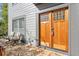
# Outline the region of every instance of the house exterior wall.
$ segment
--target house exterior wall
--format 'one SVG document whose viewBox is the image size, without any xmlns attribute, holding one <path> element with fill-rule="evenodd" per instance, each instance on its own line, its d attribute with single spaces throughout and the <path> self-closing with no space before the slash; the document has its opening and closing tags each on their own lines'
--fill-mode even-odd
<svg viewBox="0 0 79 59">
<path fill-rule="evenodd" d="M 20 4 L 16 4 L 12 6 L 12 4 L 9 4 L 9 12 L 8 12 L 10 17 L 9 18 L 9 25 L 8 23 L 9 27 L 9 30 L 8 28 L 9 36 L 11 34 L 12 30 L 12 20 L 17 19 L 15 18 L 23 17 L 24 15 L 26 22 L 26 30 L 27 28 L 26 35 L 27 40 L 29 37 L 28 33 L 27 35 L 27 30 L 30 34 L 31 32 L 31 34 L 34 38 L 35 40 L 36 38 L 36 12 L 39 10 L 36 8 L 37 7 L 33 5 L 35 4 L 24 4 L 18 3 Z"/>
<path fill-rule="evenodd" d="M 60 4 L 40 4 L 26 3 L 28 4 L 22 3 L 18 3 L 20 4 L 12 4 L 14 5 L 10 4 L 9 3 L 8 9 L 9 9 L 8 13 L 9 17 L 7 18 L 9 18 L 8 23 L 9 21 L 8 26 L 9 24 L 8 29 L 8 35 L 10 35 L 12 31 L 12 20 L 19 18 L 24 16 L 26 21 L 26 37 L 28 40 L 29 36 L 27 33 L 28 30 L 29 34 L 30 32 L 33 38 L 31 39 L 38 39 L 38 38 L 37 34 L 38 36 L 37 31 L 38 33 L 37 29 L 38 30 L 37 26 L 38 28 L 37 17 L 37 13 L 40 12 L 40 11 L 54 6 L 58 5 Z"/>
</svg>

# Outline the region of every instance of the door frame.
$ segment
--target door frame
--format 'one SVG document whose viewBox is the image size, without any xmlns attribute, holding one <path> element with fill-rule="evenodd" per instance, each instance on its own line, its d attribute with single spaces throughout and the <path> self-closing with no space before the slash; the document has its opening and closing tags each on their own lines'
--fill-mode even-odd
<svg viewBox="0 0 79 59">
<path fill-rule="evenodd" d="M 40 17 L 39 17 L 41 13 L 52 12 L 54 10 L 63 8 L 68 7 L 69 7 L 69 4 L 62 4 L 57 6 L 49 8 L 48 8 L 44 10 L 41 10 L 41 11 L 37 13 L 37 15 L 38 19 L 37 17 L 38 21 L 37 22 L 39 26 L 36 28 L 38 28 L 37 32 L 38 30 L 38 35 L 39 45 L 40 47 L 40 29 L 39 31 L 40 27 Z M 69 43 L 68 46 L 68 53 L 69 51 L 70 47 L 69 49 Z M 69 42 L 69 37 L 68 39 L 68 44 Z M 53 48 L 52 47 L 52 49 L 53 49 Z"/>
<path fill-rule="evenodd" d="M 52 10 L 52 13 L 55 11 L 55 12 L 61 10 L 67 10 L 68 11 L 70 9 L 67 7 L 62 7 L 64 8 L 56 9 L 56 10 Z M 67 49 L 67 50 L 64 50 L 60 48 L 61 49 L 59 49 L 52 47 L 52 48 L 63 51 L 68 52 L 68 49 L 68 48 Z M 65 43 L 67 44 L 66 46 L 67 48 L 68 46 L 67 42 L 68 44 L 68 38 Z M 64 21 L 66 20 L 60 20 L 60 22 Z M 53 22 L 57 22 L 57 20 L 55 21 L 54 19 Z M 52 43 L 54 43 L 53 41 Z M 68 12 L 68 13 L 69 13 L 70 12 Z M 52 19 L 51 20 L 52 22 Z M 68 19 L 67 18 L 67 20 L 68 20 Z M 54 26 L 54 25 L 53 24 L 53 26 Z M 69 37 L 69 36 L 68 35 L 68 37 Z"/>
<path fill-rule="evenodd" d="M 48 20 L 50 24 L 50 29 L 51 29 L 51 21 L 50 23 L 51 19 L 52 14 L 51 16 L 51 11 L 46 11 L 48 12 L 40 13 L 39 14 L 39 30 L 40 28 L 40 23 L 41 23 L 40 19 L 40 15 L 43 14 L 48 13 L 49 20 L 48 18 Z M 41 45 L 40 34 L 40 30 L 39 31 L 39 45 Z M 50 40 L 49 47 L 52 48 L 52 47 L 51 44 L 50 46 L 51 42 Z M 51 41 L 51 37 L 50 35 L 50 39 Z M 51 30 L 50 30 L 50 31 L 51 31 Z"/>
</svg>

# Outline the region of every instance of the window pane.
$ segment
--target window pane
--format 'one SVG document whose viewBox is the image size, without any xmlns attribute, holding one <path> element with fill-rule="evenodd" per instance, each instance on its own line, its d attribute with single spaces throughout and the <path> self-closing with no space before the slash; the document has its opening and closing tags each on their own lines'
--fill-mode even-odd
<svg viewBox="0 0 79 59">
<path fill-rule="evenodd" d="M 13 20 L 12 23 L 12 31 L 15 31 L 15 28 L 18 28 L 18 21 L 17 20 Z"/>
<path fill-rule="evenodd" d="M 25 35 L 25 34 L 26 28 L 25 30 L 26 27 L 24 18 L 20 18 L 19 21 L 19 32 L 24 35 Z"/>
<path fill-rule="evenodd" d="M 20 18 L 22 19 L 19 19 L 19 25 L 20 23 L 19 28 L 23 28 L 24 26 L 24 18 Z"/>
</svg>

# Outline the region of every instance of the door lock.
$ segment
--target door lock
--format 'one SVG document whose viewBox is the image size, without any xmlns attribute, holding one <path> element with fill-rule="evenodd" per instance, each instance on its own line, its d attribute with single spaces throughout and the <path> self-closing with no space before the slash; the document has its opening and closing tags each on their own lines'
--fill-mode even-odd
<svg viewBox="0 0 79 59">
<path fill-rule="evenodd" d="M 54 29 L 54 28 L 52 28 L 51 30 L 53 33 Z"/>
</svg>

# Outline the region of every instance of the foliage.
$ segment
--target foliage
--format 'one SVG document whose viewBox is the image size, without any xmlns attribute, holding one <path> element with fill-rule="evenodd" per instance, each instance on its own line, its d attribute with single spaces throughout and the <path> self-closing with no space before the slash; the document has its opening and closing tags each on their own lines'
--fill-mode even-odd
<svg viewBox="0 0 79 59">
<path fill-rule="evenodd" d="M 8 4 L 7 3 L 3 3 L 2 6 L 2 20 L 0 20 L 0 36 L 4 36 L 7 35 L 8 29 Z"/>
</svg>

